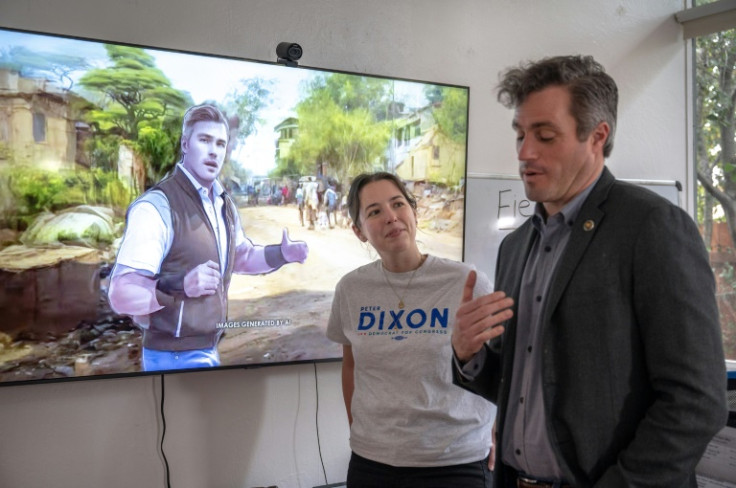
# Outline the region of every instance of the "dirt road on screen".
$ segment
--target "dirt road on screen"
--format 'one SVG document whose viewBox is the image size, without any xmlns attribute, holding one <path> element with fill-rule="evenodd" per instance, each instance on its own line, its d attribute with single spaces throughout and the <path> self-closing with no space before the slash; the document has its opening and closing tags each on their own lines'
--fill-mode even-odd
<svg viewBox="0 0 736 488">
<path fill-rule="evenodd" d="M 330 310 L 335 284 L 346 273 L 359 266 L 377 259 L 377 255 L 369 245 L 361 243 L 349 227 L 317 225 L 315 229 L 301 226 L 295 205 L 250 207 L 240 208 L 240 214 L 247 237 L 257 244 L 276 244 L 280 242 L 283 228 L 288 228 L 290 239 L 306 241 L 309 247 L 309 255 L 305 264 L 288 264 L 272 274 L 256 276 L 233 275 L 229 295 L 229 324 L 219 348 L 223 364 L 253 364 L 341 357 L 341 347 L 325 338 L 325 330 Z M 435 233 L 421 229 L 418 234 L 422 251 L 444 257 L 459 258 L 458 251 L 462 241 L 457 233 Z M 290 321 L 289 325 L 280 325 L 280 321 Z M 266 326 L 253 326 L 258 323 Z"/>
</svg>

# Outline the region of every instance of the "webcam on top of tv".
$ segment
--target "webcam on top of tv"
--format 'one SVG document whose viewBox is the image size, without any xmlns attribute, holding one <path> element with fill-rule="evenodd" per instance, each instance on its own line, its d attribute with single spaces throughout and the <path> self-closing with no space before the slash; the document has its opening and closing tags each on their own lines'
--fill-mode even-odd
<svg viewBox="0 0 736 488">
<path fill-rule="evenodd" d="M 295 67 L 298 65 L 297 61 L 302 57 L 302 48 L 299 44 L 290 42 L 281 42 L 276 46 L 277 61 L 279 64 L 283 64 L 287 66 Z"/>
</svg>

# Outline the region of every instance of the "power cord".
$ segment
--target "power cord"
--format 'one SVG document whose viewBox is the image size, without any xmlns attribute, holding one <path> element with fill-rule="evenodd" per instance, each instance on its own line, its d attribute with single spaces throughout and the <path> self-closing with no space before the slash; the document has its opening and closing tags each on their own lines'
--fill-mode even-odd
<svg viewBox="0 0 736 488">
<path fill-rule="evenodd" d="M 165 406 L 165 375 L 161 373 L 160 378 L 161 391 L 160 412 L 162 426 L 162 430 L 159 448 L 160 453 L 164 462 L 166 477 L 166 484 L 167 488 L 171 488 L 170 475 L 170 469 L 167 457 L 164 448 L 164 443 L 166 432 L 166 422 L 164 404 Z M 320 462 L 322 467 L 325 484 L 328 484 L 325 466 L 321 448 L 320 434 L 319 429 L 319 394 L 317 368 L 316 362 L 313 362 L 315 382 L 316 403 L 315 416 L 315 424 Z"/>
<path fill-rule="evenodd" d="M 315 421 L 317 439 L 319 455 L 325 481 L 326 486 L 328 484 L 326 472 L 323 458 L 321 448 L 320 438 L 319 431 L 319 393 L 318 384 L 317 367 L 317 363 L 313 361 L 314 370 L 315 384 L 316 398 Z"/>
<path fill-rule="evenodd" d="M 161 438 L 159 446 L 159 450 L 163 459 L 165 467 L 166 479 L 166 484 L 167 488 L 171 488 L 170 475 L 170 470 L 168 461 L 165 453 L 164 446 L 164 441 L 166 433 L 166 423 L 164 406 L 165 394 L 165 380 L 164 382 L 165 374 L 160 375 L 161 383 L 160 381 L 161 389 L 160 412 L 162 423 L 162 429 Z"/>
</svg>

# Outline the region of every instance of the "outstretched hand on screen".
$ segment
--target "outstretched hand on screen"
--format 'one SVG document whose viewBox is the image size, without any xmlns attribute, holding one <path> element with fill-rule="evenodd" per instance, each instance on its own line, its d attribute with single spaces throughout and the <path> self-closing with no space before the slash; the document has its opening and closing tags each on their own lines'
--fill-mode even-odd
<svg viewBox="0 0 736 488">
<path fill-rule="evenodd" d="M 284 228 L 282 233 L 281 250 L 284 259 L 288 262 L 295 262 L 304 263 L 308 254 L 308 247 L 306 243 L 307 242 L 291 240 L 288 234 L 288 229 Z"/>
</svg>

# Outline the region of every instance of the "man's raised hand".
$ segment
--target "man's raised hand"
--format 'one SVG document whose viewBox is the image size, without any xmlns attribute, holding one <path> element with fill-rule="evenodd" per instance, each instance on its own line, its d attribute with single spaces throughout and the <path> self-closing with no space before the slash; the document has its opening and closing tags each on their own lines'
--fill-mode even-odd
<svg viewBox="0 0 736 488">
<path fill-rule="evenodd" d="M 454 351 L 458 359 L 463 363 L 468 361 L 480 350 L 484 343 L 499 336 L 504 332 L 504 328 L 501 324 L 511 318 L 513 314 L 512 310 L 513 300 L 505 295 L 504 291 L 498 291 L 474 298 L 473 291 L 476 282 L 477 276 L 475 271 L 470 271 L 464 286 L 461 304 L 457 312 L 451 340 Z"/>
</svg>

